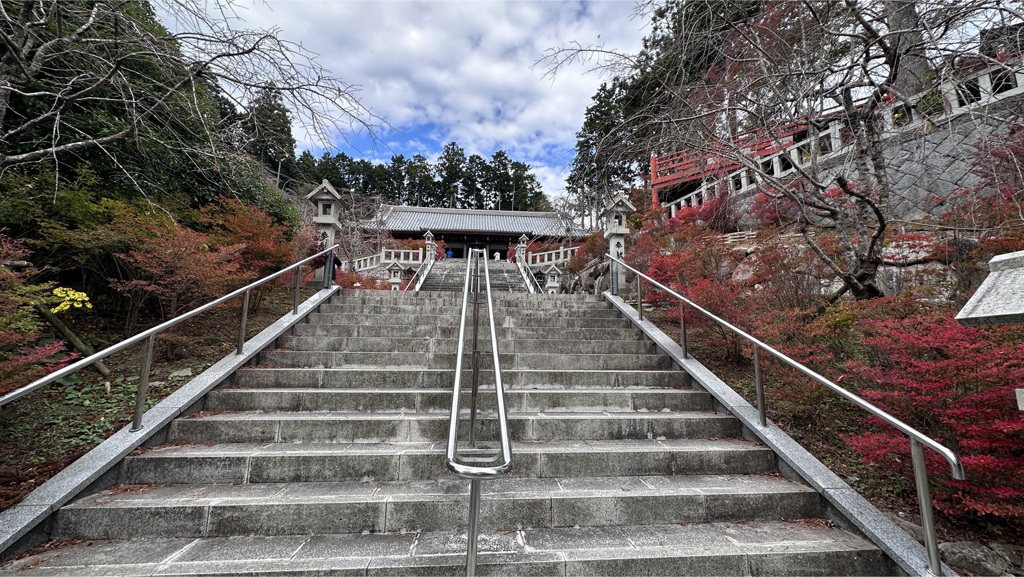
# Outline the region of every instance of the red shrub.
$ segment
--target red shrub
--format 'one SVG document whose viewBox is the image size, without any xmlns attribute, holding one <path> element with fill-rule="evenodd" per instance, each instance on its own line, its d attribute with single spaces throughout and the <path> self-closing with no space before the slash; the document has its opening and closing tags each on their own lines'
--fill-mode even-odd
<svg viewBox="0 0 1024 577">
<path fill-rule="evenodd" d="M 860 320 L 866 334 L 862 342 L 877 355 L 874 360 L 849 362 L 845 367 L 866 381 L 860 394 L 904 421 L 952 448 L 962 457 L 968 474 L 968 481 L 952 481 L 944 461 L 926 449 L 929 465 L 939 486 L 934 490 L 937 508 L 951 514 L 1020 520 L 1024 515 L 1024 481 L 1019 472 L 1024 469 L 1024 415 L 1016 407 L 1014 389 L 1024 384 L 1024 331 L 1020 327 L 979 329 L 961 326 L 952 319 L 951 311 L 925 309 L 911 316 Z M 848 437 L 848 442 L 868 460 L 910 473 L 909 444 L 905 436 L 869 418 L 876 431 Z"/>
</svg>

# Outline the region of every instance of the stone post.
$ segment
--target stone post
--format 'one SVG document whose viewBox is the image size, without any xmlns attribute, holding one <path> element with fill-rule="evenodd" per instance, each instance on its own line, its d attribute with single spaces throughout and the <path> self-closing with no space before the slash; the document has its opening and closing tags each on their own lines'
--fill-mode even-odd
<svg viewBox="0 0 1024 577">
<path fill-rule="evenodd" d="M 626 220 L 629 215 L 633 214 L 636 210 L 626 197 L 620 193 L 613 198 L 602 214 L 604 225 L 604 236 L 609 242 L 609 255 L 623 261 L 625 254 L 625 240 L 629 230 Z M 612 286 L 617 287 L 620 294 L 630 292 L 625 283 L 625 270 L 612 262 L 609 271 L 617 271 L 612 281 Z"/>
<path fill-rule="evenodd" d="M 424 234 L 425 242 L 425 250 L 426 254 L 424 256 L 426 262 L 431 262 L 435 260 L 437 246 L 434 240 L 434 236 L 429 230 Z"/>
<path fill-rule="evenodd" d="M 523 264 L 524 266 L 528 266 L 526 248 L 527 250 L 527 243 L 529 239 L 525 233 L 519 238 L 519 242 L 515 249 L 516 261 Z"/>
<path fill-rule="evenodd" d="M 316 207 L 313 221 L 316 225 L 321 237 L 325 242 L 324 248 L 329 248 L 335 244 L 342 229 L 342 225 L 339 220 L 341 204 L 341 196 L 335 188 L 325 179 L 320 185 L 307 195 L 307 199 Z M 314 283 L 323 283 L 324 277 L 324 267 L 316 271 Z"/>
</svg>

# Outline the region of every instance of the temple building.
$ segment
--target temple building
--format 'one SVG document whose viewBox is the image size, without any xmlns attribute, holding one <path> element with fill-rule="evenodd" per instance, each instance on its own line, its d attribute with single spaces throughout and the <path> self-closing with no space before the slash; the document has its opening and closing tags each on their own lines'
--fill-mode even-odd
<svg viewBox="0 0 1024 577">
<path fill-rule="evenodd" d="M 588 234 L 556 212 L 537 212 L 416 207 L 385 205 L 381 209 L 377 217 L 362 224 L 364 228 L 387 232 L 394 239 L 422 239 L 429 230 L 437 241 L 444 241 L 446 247 L 457 258 L 464 257 L 470 248 L 485 248 L 489 254 L 499 252 L 502 258 L 507 258 L 508 246 L 517 244 L 524 233 L 530 241 L 556 242 L 562 239 L 582 239 Z"/>
</svg>

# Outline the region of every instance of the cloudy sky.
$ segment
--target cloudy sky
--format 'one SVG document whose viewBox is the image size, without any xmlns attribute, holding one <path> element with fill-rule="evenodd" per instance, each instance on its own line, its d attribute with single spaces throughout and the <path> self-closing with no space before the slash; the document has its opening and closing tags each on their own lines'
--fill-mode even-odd
<svg viewBox="0 0 1024 577">
<path fill-rule="evenodd" d="M 553 79 L 544 77 L 544 69 L 533 65 L 548 49 L 575 41 L 628 51 L 638 50 L 647 22 L 633 17 L 633 0 L 607 0 L 586 2 L 481 0 L 473 2 L 431 1 L 270 0 L 248 5 L 238 12 L 248 28 L 280 28 L 282 38 L 298 42 L 320 55 L 320 61 L 337 77 L 361 87 L 360 100 L 394 128 L 380 135 L 387 147 L 374 149 L 366 137 L 350 137 L 350 145 L 340 138 L 334 144 L 353 157 L 385 161 L 393 154 L 422 154 L 433 161 L 446 143 L 454 140 L 468 152 L 489 158 L 494 151 L 504 149 L 515 159 L 531 164 L 549 196 L 561 194 L 575 139 L 591 97 L 604 78 L 579 66 L 563 70 Z M 311 148 L 298 131 L 299 148 Z"/>
</svg>

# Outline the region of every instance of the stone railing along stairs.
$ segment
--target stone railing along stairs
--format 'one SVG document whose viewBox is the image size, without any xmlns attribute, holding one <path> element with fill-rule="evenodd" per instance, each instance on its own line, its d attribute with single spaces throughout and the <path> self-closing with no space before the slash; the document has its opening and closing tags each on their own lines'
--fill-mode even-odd
<svg viewBox="0 0 1024 577">
<path fill-rule="evenodd" d="M 50 538 L 67 542 L 6 565 L 3 570 L 28 575 L 204 575 L 219 574 L 330 575 L 458 574 L 464 572 L 469 483 L 445 471 L 444 450 L 458 331 L 459 295 L 344 290 L 233 377 L 229 385 L 208 393 L 201 411 L 171 421 L 164 444 L 134 452 L 120 464 L 115 486 L 82 496 L 55 512 Z M 498 293 L 494 299 L 514 455 L 512 476 L 483 484 L 479 572 L 515 575 L 684 575 L 874 575 L 899 573 L 889 558 L 864 537 L 835 525 L 836 514 L 814 489 L 780 474 L 774 452 L 747 438 L 739 420 L 716 409 L 709 393 L 684 387 L 684 374 L 625 318 L 598 297 Z M 487 394 L 482 387 L 482 439 L 496 439 Z"/>
</svg>

